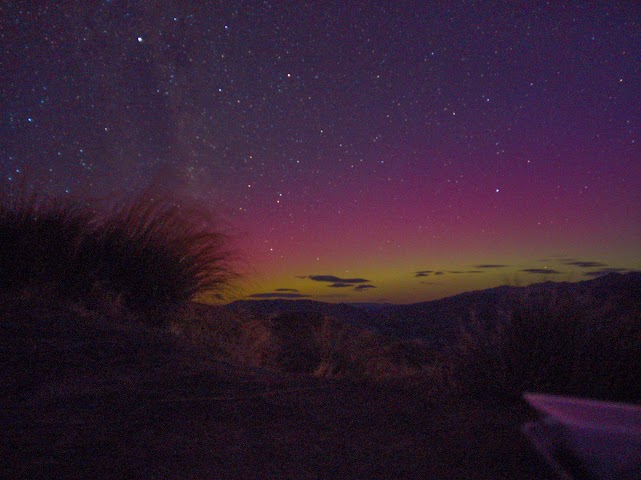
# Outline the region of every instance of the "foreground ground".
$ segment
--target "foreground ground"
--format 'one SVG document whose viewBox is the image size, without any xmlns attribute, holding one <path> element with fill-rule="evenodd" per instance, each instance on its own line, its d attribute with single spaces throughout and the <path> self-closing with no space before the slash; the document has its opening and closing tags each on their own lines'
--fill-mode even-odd
<svg viewBox="0 0 641 480">
<path fill-rule="evenodd" d="M 286 375 L 224 363 L 195 348 L 182 344 L 165 331 L 123 322 L 117 318 L 28 300 L 3 302 L 0 342 L 3 387 L 0 426 L 3 464 L 0 468 L 1 478 L 91 478 L 246 479 L 283 478 L 302 479 L 329 478 L 396 478 L 537 479 L 550 478 L 549 473 L 519 431 L 522 423 L 530 414 L 522 405 L 500 410 L 490 402 L 475 402 L 433 389 L 429 381 L 377 382 L 319 379 L 302 375 Z"/>
</svg>

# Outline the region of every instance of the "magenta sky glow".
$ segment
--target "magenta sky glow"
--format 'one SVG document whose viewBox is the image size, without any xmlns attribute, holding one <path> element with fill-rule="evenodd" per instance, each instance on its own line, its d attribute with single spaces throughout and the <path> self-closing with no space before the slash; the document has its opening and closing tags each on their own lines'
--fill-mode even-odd
<svg viewBox="0 0 641 480">
<path fill-rule="evenodd" d="M 3 75 L 0 86 L 3 109 L 0 149 L 3 182 L 18 182 L 27 172 L 57 195 L 130 195 L 148 186 L 188 196 L 222 213 L 236 235 L 249 271 L 240 296 L 251 298 L 310 298 L 328 301 L 414 302 L 507 283 L 526 284 L 543 280 L 578 281 L 610 272 L 641 269 L 641 23 L 641 4 L 618 1 L 530 2 L 525 6 L 469 1 L 439 2 L 168 2 L 113 0 L 88 2 L 72 8 L 58 2 L 5 2 L 0 7 Z"/>
</svg>

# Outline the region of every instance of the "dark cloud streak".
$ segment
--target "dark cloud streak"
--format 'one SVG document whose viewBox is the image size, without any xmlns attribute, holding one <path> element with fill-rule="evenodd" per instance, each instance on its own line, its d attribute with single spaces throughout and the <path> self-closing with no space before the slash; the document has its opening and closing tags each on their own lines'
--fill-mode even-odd
<svg viewBox="0 0 641 480">
<path fill-rule="evenodd" d="M 306 298 L 310 298 L 310 295 L 301 294 L 297 293 L 270 292 L 268 293 L 258 293 L 249 295 L 248 298 L 257 299 L 289 299 Z"/>
<path fill-rule="evenodd" d="M 534 268 L 530 269 L 523 269 L 519 271 L 521 272 L 533 274 L 542 274 L 546 275 L 548 274 L 552 275 L 561 274 L 562 272 L 552 269 L 545 269 Z"/>
<path fill-rule="evenodd" d="M 607 264 L 601 262 L 591 261 L 563 261 L 565 262 L 561 262 L 565 265 L 572 266 L 576 266 L 582 268 L 608 267 L 607 266 Z"/>
<path fill-rule="evenodd" d="M 370 281 L 362 278 L 341 278 L 336 276 L 330 275 L 310 275 L 306 277 L 303 277 L 311 280 L 319 282 L 339 283 L 356 284 L 367 283 Z"/>
<path fill-rule="evenodd" d="M 434 272 L 433 270 L 422 270 L 420 271 L 416 271 L 414 276 L 417 277 L 425 277 Z"/>
</svg>

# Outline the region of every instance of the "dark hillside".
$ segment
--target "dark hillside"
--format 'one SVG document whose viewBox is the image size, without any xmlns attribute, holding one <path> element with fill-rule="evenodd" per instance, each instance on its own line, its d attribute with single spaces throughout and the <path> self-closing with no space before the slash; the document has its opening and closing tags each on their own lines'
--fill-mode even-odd
<svg viewBox="0 0 641 480">
<path fill-rule="evenodd" d="M 275 317 L 285 313 L 300 313 L 329 316 L 343 322 L 366 329 L 375 330 L 376 320 L 379 316 L 370 308 L 345 303 L 335 304 L 310 300 L 239 300 L 225 306 L 229 311 L 240 314 L 249 314 L 257 316 L 270 317 Z"/>
<path fill-rule="evenodd" d="M 248 314 L 260 317 L 273 317 L 286 313 L 297 313 L 330 316 L 340 321 L 395 338 L 413 339 L 420 338 L 436 348 L 449 345 L 467 325 L 478 322 L 492 324 L 509 315 L 516 310 L 532 308 L 543 299 L 552 303 L 565 299 L 571 299 L 590 315 L 610 318 L 641 311 L 641 273 L 633 272 L 625 274 L 611 273 L 602 277 L 576 283 L 562 282 L 548 282 L 522 287 L 503 286 L 485 290 L 465 293 L 438 300 L 405 305 L 393 305 L 383 304 L 376 308 L 372 306 L 355 304 L 333 304 L 308 300 L 259 300 L 237 301 L 223 307 L 237 314 Z"/>
<path fill-rule="evenodd" d="M 267 314 L 232 312 L 228 308 L 193 304 L 166 317 L 169 324 L 160 325 L 105 299 L 91 309 L 45 290 L 0 295 L 1 429 L 1 478 L 167 478 L 203 479 L 218 478 L 386 478 L 547 479 L 553 476 L 521 433 L 521 425 L 535 416 L 520 400 L 524 389 L 639 402 L 641 338 L 639 299 L 640 274 L 604 277 L 579 284 L 541 284 L 521 289 L 504 287 L 485 292 L 476 292 L 422 305 L 385 307 L 390 329 L 395 309 L 398 324 L 412 332 L 440 332 L 431 327 L 410 328 L 409 314 L 419 323 L 454 315 L 466 324 L 452 345 L 437 354 L 422 340 L 390 337 L 320 313 L 290 312 Z M 492 316 L 500 310 L 502 323 Z"/>
<path fill-rule="evenodd" d="M 543 479 L 547 471 L 518 430 L 521 420 L 530 414 L 519 408 L 503 411 L 461 404 L 448 394 L 437 394 L 428 384 L 323 380 L 305 375 L 280 375 L 217 360 L 205 351 L 177 339 L 166 330 L 122 316 L 87 311 L 77 306 L 55 302 L 40 295 L 27 298 L 3 298 L 0 328 L 1 379 L 3 383 L 0 422 L 2 463 L 0 469 L 1 478 L 112 479 L 145 478 L 171 479 L 320 478 L 466 478 L 470 479 L 501 478 Z"/>
<path fill-rule="evenodd" d="M 575 283 L 566 283 L 547 282 L 523 287 L 515 287 L 503 286 L 481 291 L 465 293 L 439 300 L 417 304 L 389 306 L 379 312 L 378 325 L 382 333 L 407 338 L 422 338 L 434 345 L 443 346 L 448 344 L 457 336 L 461 329 L 472 323 L 493 323 L 519 309 L 528 309 L 545 299 L 550 304 L 563 299 L 571 300 L 583 310 L 591 315 L 605 319 L 641 311 L 641 273 L 634 272 L 626 274 L 613 273 L 591 280 Z"/>
<path fill-rule="evenodd" d="M 319 304 L 315 302 L 295 303 L 296 310 L 287 310 L 286 306 L 276 303 L 279 309 L 271 309 L 273 303 L 256 302 L 248 305 L 256 308 L 249 310 L 242 308 L 243 304 L 235 303 L 233 308 L 194 304 L 189 320 L 173 326 L 174 332 L 205 348 L 217 358 L 280 372 L 313 374 L 322 377 L 340 377 L 381 379 L 421 375 L 426 367 L 434 362 L 438 355 L 422 339 L 398 339 L 380 334 L 319 312 L 331 312 L 330 304 Z M 354 308 L 350 307 L 339 306 L 343 312 Z"/>
</svg>

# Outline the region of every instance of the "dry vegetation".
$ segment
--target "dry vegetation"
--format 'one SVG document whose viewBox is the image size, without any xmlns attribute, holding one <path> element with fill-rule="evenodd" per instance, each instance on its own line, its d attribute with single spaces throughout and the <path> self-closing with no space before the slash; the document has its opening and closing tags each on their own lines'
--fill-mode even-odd
<svg viewBox="0 0 641 480">
<path fill-rule="evenodd" d="M 635 288 L 614 300 L 600 301 L 594 298 L 582 298 L 571 295 L 560 295 L 550 292 L 534 297 L 524 297 L 516 310 L 496 317 L 494 324 L 470 322 L 449 350 L 449 365 L 453 387 L 466 396 L 484 397 L 504 402 L 520 401 L 524 392 L 543 392 L 641 404 L 641 386 L 638 381 L 641 376 L 641 317 L 638 307 L 625 308 L 626 298 L 638 296 Z"/>
<path fill-rule="evenodd" d="M 289 313 L 268 317 L 234 314 L 223 308 L 191 301 L 206 292 L 224 292 L 235 276 L 227 238 L 195 211 L 145 195 L 127 206 L 101 211 L 83 205 L 30 197 L 16 198 L 5 194 L 0 201 L 0 354 L 1 358 L 3 457 L 8 459 L 0 475 L 12 478 L 72 478 L 286 478 L 430 478 L 545 478 L 545 471 L 519 433 L 520 423 L 532 414 L 522 403 L 521 394 L 530 390 L 641 402 L 641 323 L 636 303 L 624 304 L 636 290 L 614 303 L 589 298 L 544 296 L 525 298 L 518 309 L 498 315 L 495 322 L 469 322 L 450 348 L 437 350 L 421 339 L 398 340 L 321 315 Z"/>
<path fill-rule="evenodd" d="M 0 287 L 5 291 L 43 289 L 55 292 L 58 296 L 90 305 L 104 300 L 121 304 L 128 310 L 144 313 L 150 321 L 155 321 L 157 314 L 183 306 L 199 294 L 226 291 L 235 278 L 233 256 L 229 248 L 229 239 L 213 226 L 201 211 L 147 193 L 128 204 L 116 208 L 102 209 L 87 205 L 32 195 L 13 196 L 3 191 L 0 199 Z"/>
<path fill-rule="evenodd" d="M 184 315 L 171 326 L 174 333 L 204 347 L 218 358 L 281 372 L 313 375 L 324 378 L 342 378 L 384 380 L 422 376 L 435 363 L 435 359 L 439 354 L 428 347 L 426 342 L 419 340 L 394 340 L 319 314 L 287 313 L 271 317 L 253 315 L 249 312 L 233 313 L 222 307 L 194 304 L 189 315 Z"/>
</svg>

